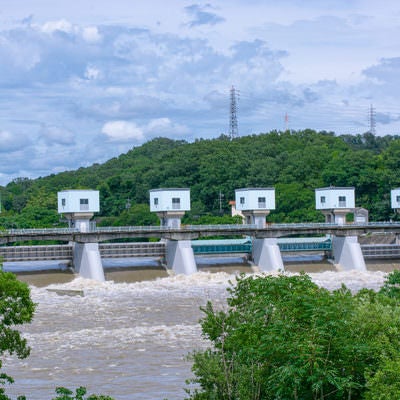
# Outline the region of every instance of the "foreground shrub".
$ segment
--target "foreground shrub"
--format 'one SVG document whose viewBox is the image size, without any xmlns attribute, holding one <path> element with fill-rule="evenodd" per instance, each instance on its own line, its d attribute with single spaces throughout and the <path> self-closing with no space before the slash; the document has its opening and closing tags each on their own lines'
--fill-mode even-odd
<svg viewBox="0 0 400 400">
<path fill-rule="evenodd" d="M 202 309 L 205 315 L 201 322 L 203 335 L 212 343 L 209 349 L 194 352 L 191 356 L 195 378 L 189 381 L 196 388 L 187 390 L 190 399 L 294 399 L 298 400 L 323 399 L 327 400 L 342 399 L 361 399 L 371 390 L 386 382 L 380 375 L 384 369 L 394 370 L 389 360 L 400 360 L 400 311 L 398 298 L 390 291 L 391 297 L 387 295 L 387 286 L 378 293 L 364 289 L 354 296 L 345 286 L 331 292 L 314 284 L 305 274 L 297 276 L 240 277 L 229 290 L 228 306 L 226 310 L 215 310 L 211 302 Z M 373 400 L 379 397 L 368 397 Z"/>
</svg>

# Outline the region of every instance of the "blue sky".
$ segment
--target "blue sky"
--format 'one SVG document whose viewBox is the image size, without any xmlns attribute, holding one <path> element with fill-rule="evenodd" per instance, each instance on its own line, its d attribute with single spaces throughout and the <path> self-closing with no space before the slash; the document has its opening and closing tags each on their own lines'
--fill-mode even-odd
<svg viewBox="0 0 400 400">
<path fill-rule="evenodd" d="M 387 0 L 383 3 L 369 0 L 227 0 L 200 2 L 177 0 L 112 0 L 79 0 L 15 0 L 0 2 L 0 186 L 17 177 L 33 178 L 103 162 L 151 139 L 160 136 L 191 141 L 200 138 L 212 138 L 229 131 L 229 91 L 232 85 L 239 91 L 238 114 L 239 136 L 285 129 L 285 114 L 290 129 L 308 128 L 354 134 L 369 131 L 368 113 L 372 104 L 376 114 L 376 135 L 400 134 L 400 5 L 397 0 Z"/>
</svg>

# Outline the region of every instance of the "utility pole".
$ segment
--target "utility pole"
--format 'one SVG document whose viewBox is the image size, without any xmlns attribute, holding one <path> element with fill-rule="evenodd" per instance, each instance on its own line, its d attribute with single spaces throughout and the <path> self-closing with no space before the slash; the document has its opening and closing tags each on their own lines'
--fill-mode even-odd
<svg viewBox="0 0 400 400">
<path fill-rule="evenodd" d="M 222 209 L 222 200 L 224 196 L 220 190 L 219 193 L 219 204 L 220 212 L 221 216 L 223 212 Z"/>
<path fill-rule="evenodd" d="M 369 132 L 374 135 L 376 134 L 376 113 L 375 109 L 371 103 L 368 115 L 369 125 Z"/>
<path fill-rule="evenodd" d="M 229 132 L 229 136 L 231 140 L 232 140 L 238 137 L 238 131 L 237 110 L 237 101 L 239 97 L 239 91 L 234 88 L 233 84 L 230 90 L 230 117 Z"/>
</svg>

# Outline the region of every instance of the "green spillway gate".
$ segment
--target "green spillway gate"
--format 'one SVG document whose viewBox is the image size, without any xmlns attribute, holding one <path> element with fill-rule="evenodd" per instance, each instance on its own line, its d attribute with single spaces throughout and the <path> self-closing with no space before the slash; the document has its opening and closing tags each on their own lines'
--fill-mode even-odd
<svg viewBox="0 0 400 400">
<path fill-rule="evenodd" d="M 291 252 L 314 251 L 328 251 L 332 250 L 332 240 L 328 239 L 324 241 L 304 241 L 282 242 L 277 241 L 281 252 Z"/>
<path fill-rule="evenodd" d="M 246 253 L 252 253 L 252 240 L 231 239 L 233 240 L 204 240 L 192 241 L 192 246 L 194 254 L 223 254 Z M 332 250 L 332 243 L 331 239 L 323 238 L 294 238 L 288 239 L 286 238 L 281 240 L 278 239 L 278 245 L 281 252 L 293 252 L 316 251 L 328 251 Z"/>
<path fill-rule="evenodd" d="M 217 240 L 207 240 L 205 241 L 192 241 L 192 246 L 194 254 L 220 254 L 243 253 L 251 253 L 252 249 L 252 244 L 250 240 L 245 242 L 241 241 L 229 240 L 225 241 Z"/>
</svg>

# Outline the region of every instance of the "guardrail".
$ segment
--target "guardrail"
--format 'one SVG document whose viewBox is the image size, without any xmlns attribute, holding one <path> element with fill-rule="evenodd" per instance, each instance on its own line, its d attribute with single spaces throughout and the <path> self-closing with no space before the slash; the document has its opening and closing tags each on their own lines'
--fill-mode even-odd
<svg viewBox="0 0 400 400">
<path fill-rule="evenodd" d="M 92 228 L 86 232 L 82 232 L 75 228 L 61 228 L 21 229 L 16 229 L 0 230 L 0 236 L 4 235 L 47 234 L 102 233 L 124 232 L 175 231 L 210 231 L 208 230 L 221 231 L 252 230 L 268 230 L 312 228 L 349 228 L 354 227 L 358 228 L 379 227 L 393 227 L 400 228 L 400 223 L 396 222 L 379 222 L 342 224 L 304 222 L 306 223 L 268 223 L 264 228 L 253 224 L 235 224 L 213 225 L 182 225 L 178 228 L 151 225 L 147 226 L 129 226 L 107 227 L 98 227 Z"/>
<path fill-rule="evenodd" d="M 17 234 L 15 235 L 24 234 L 67 234 L 78 233 L 79 231 L 78 229 L 74 228 L 34 228 L 36 229 L 31 228 L 29 229 L 16 229 L 0 230 L 0 236 L 8 235 L 12 235 Z"/>
<path fill-rule="evenodd" d="M 108 227 L 96 227 L 83 232 L 75 228 L 18 229 L 12 229 L 0 231 L 0 243 L 34 240 L 54 240 L 86 242 L 93 241 L 98 242 L 119 238 L 138 237 L 154 237 L 181 240 L 217 235 L 223 235 L 227 236 L 240 235 L 256 236 L 260 238 L 267 237 L 281 237 L 295 234 L 306 235 L 316 234 L 358 235 L 374 231 L 390 233 L 400 233 L 400 223 L 388 222 L 373 222 L 366 224 L 355 223 L 342 225 L 329 223 L 308 223 L 279 223 L 269 224 L 261 228 L 255 225 L 241 224 L 209 225 L 183 225 L 178 228 L 159 226 L 130 226 Z"/>
<path fill-rule="evenodd" d="M 39 234 L 62 234 L 85 233 L 91 233 L 95 232 L 100 233 L 125 232 L 150 231 L 206 231 L 211 230 L 220 231 L 256 229 L 265 229 L 297 228 L 330 227 L 341 227 L 342 225 L 327 223 L 276 223 L 272 224 L 267 224 L 265 228 L 261 228 L 253 224 L 235 224 L 213 225 L 181 225 L 181 227 L 177 228 L 158 226 L 129 226 L 107 227 L 98 227 L 92 228 L 86 232 L 82 232 L 75 228 L 62 228 L 16 229 L 0 230 L 0 235 Z"/>
</svg>

